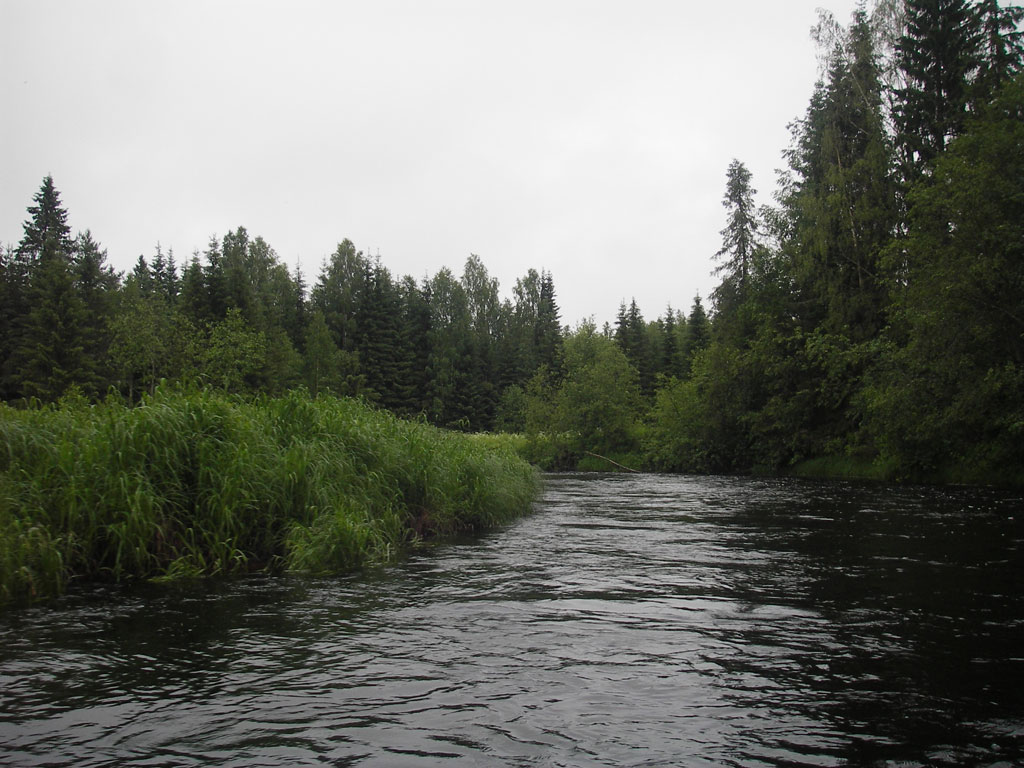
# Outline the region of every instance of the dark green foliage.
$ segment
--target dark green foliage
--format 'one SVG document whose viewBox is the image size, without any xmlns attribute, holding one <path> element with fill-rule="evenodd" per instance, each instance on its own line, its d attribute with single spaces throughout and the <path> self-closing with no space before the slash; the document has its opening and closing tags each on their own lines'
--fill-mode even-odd
<svg viewBox="0 0 1024 768">
<path fill-rule="evenodd" d="M 702 352 L 686 351 L 689 378 L 661 382 L 647 428 L 645 446 L 650 467 L 669 470 L 738 471 L 832 466 L 864 476 L 976 482 L 1024 482 L 1022 442 L 1024 275 L 1020 275 L 1024 191 L 1022 91 L 1017 9 L 1000 9 L 998 4 L 924 0 L 906 3 L 908 25 L 896 53 L 905 81 L 895 96 L 896 114 L 887 115 L 871 25 L 860 11 L 847 29 L 833 29 L 826 58 L 826 78 L 815 91 L 805 118 L 794 125 L 794 142 L 778 196 L 780 207 L 759 217 L 770 240 L 741 259 L 735 231 L 737 165 L 730 166 L 724 253 L 732 256 L 718 289 L 711 341 Z M 897 173 L 886 125 L 895 124 L 901 169 Z M 699 312 L 688 324 L 690 335 L 703 325 Z"/>
<path fill-rule="evenodd" d="M 695 295 L 692 306 L 686 323 L 684 340 L 681 351 L 682 357 L 682 372 L 684 376 L 689 374 L 696 356 L 710 345 L 711 337 L 711 326 L 699 295 Z"/>
<path fill-rule="evenodd" d="M 980 64 L 981 38 L 978 15 L 969 0 L 905 0 L 906 32 L 898 44 L 899 63 L 906 81 L 906 86 L 898 90 L 895 116 L 905 175 L 909 181 L 917 177 L 944 149 L 948 140 L 961 132 L 970 100 L 970 79 Z"/>
<path fill-rule="evenodd" d="M 723 244 L 715 256 L 722 261 L 716 271 L 725 275 L 723 283 L 731 286 L 741 302 L 751 273 L 753 255 L 757 245 L 758 222 L 753 197 L 756 192 L 751 185 L 751 174 L 740 160 L 733 160 L 727 170 L 727 184 L 722 203 L 728 212 L 727 226 L 722 230 Z"/>
<path fill-rule="evenodd" d="M 909 194 L 909 235 L 905 243 L 907 275 L 895 294 L 898 322 L 892 337 L 894 344 L 877 370 L 867 400 L 875 416 L 873 423 L 883 449 L 910 475 L 927 477 L 946 474 L 987 476 L 1005 469 L 1024 467 L 1021 432 L 1024 421 L 1024 179 L 1024 75 L 1009 82 L 996 100 L 966 124 L 964 133 L 934 162 L 934 179 L 917 184 Z"/>
<path fill-rule="evenodd" d="M 560 313 L 556 300 L 553 278 L 550 272 L 542 271 L 534 332 L 534 339 L 537 364 L 555 372 L 559 371 L 561 366 L 562 329 L 560 323 Z"/>
<path fill-rule="evenodd" d="M 29 210 L 31 217 L 24 223 L 24 235 L 13 258 L 4 266 L 5 296 L 12 303 L 5 311 L 5 350 L 4 383 L 7 397 L 34 397 L 44 400 L 54 400 L 74 385 L 93 392 L 102 384 L 99 369 L 102 361 L 94 356 L 101 351 L 103 325 L 106 319 L 101 310 L 103 285 L 101 253 L 91 237 L 85 234 L 78 242 L 85 250 L 76 262 L 76 244 L 66 223 L 67 216 L 51 177 L 47 175 Z"/>
<path fill-rule="evenodd" d="M 652 341 L 648 333 L 647 325 L 634 298 L 627 309 L 624 303 L 620 304 L 615 333 L 615 342 L 637 372 L 640 389 L 645 396 L 651 396 L 653 392 L 656 372 L 655 363 L 656 354 L 652 347 Z"/>
</svg>

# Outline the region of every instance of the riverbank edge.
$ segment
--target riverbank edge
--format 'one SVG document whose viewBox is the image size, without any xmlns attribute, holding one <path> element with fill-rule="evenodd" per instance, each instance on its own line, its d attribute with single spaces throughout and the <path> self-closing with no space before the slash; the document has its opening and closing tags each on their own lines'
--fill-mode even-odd
<svg viewBox="0 0 1024 768">
<path fill-rule="evenodd" d="M 165 388 L 129 408 L 117 399 L 94 405 L 77 401 L 23 410 L 0 405 L 0 607 L 59 596 L 72 580 L 126 581 L 136 579 L 168 580 L 257 571 L 341 572 L 392 559 L 419 541 L 496 527 L 528 512 L 540 489 L 540 472 L 509 449 L 422 423 L 404 420 L 357 400 L 294 393 L 274 398 L 243 399 L 208 390 Z"/>
<path fill-rule="evenodd" d="M 975 461 L 966 460 L 941 468 L 908 470 L 899 466 L 897 462 L 876 456 L 833 455 L 808 458 L 783 468 L 754 467 L 745 472 L 727 473 L 767 477 L 790 477 L 815 480 L 838 480 L 885 483 L 899 485 L 964 486 L 1024 489 L 1024 470 L 1003 469 L 995 470 L 983 457 Z M 608 451 L 604 454 L 576 451 L 566 447 L 572 442 L 561 436 L 544 435 L 534 439 L 524 434 L 492 433 L 483 438 L 491 445 L 514 452 L 543 471 L 598 472 L 666 472 L 670 474 L 712 475 L 717 473 L 697 470 L 675 471 L 654 466 L 642 450 Z"/>
</svg>

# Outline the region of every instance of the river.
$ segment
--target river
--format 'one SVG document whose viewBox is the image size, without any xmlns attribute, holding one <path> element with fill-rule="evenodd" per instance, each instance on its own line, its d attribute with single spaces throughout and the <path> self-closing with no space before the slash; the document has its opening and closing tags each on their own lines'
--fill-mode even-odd
<svg viewBox="0 0 1024 768">
<path fill-rule="evenodd" d="M 984 490 L 945 490 L 770 479 L 551 474 L 534 514 L 486 536 L 427 547 L 388 567 L 339 578 L 263 577 L 182 585 L 79 588 L 52 604 L 0 613 L 0 765 L 93 766 L 848 766 L 1012 766 L 1024 762 L 1024 508 L 1020 495 Z"/>
</svg>

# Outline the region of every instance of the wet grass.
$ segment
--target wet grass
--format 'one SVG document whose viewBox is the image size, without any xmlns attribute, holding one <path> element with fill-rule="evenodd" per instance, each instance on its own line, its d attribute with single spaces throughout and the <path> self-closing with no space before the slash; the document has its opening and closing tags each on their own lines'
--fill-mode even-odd
<svg viewBox="0 0 1024 768">
<path fill-rule="evenodd" d="M 394 417 L 350 399 L 312 398 L 303 393 L 248 402 L 209 391 L 163 390 L 130 408 L 117 402 L 19 410 L 0 405 L 0 604 L 58 595 L 71 579 L 170 579 L 262 570 L 338 572 L 390 559 L 415 540 L 496 526 L 527 511 L 537 489 L 537 472 L 508 449 Z"/>
</svg>

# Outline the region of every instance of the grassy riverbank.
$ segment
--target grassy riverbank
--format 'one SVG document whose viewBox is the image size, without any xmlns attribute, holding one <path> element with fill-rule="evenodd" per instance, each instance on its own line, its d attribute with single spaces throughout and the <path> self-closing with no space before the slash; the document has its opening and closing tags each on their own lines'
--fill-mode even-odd
<svg viewBox="0 0 1024 768">
<path fill-rule="evenodd" d="M 350 399 L 310 398 L 303 394 L 246 401 L 208 391 L 190 392 L 164 390 L 132 408 L 116 403 L 17 410 L 0 405 L 0 603 L 59 594 L 71 578 L 103 579 L 170 578 L 258 570 L 338 571 L 389 558 L 415 539 L 495 526 L 527 511 L 537 489 L 536 470 L 499 445 L 484 445 L 458 434 L 399 419 Z"/>
</svg>

